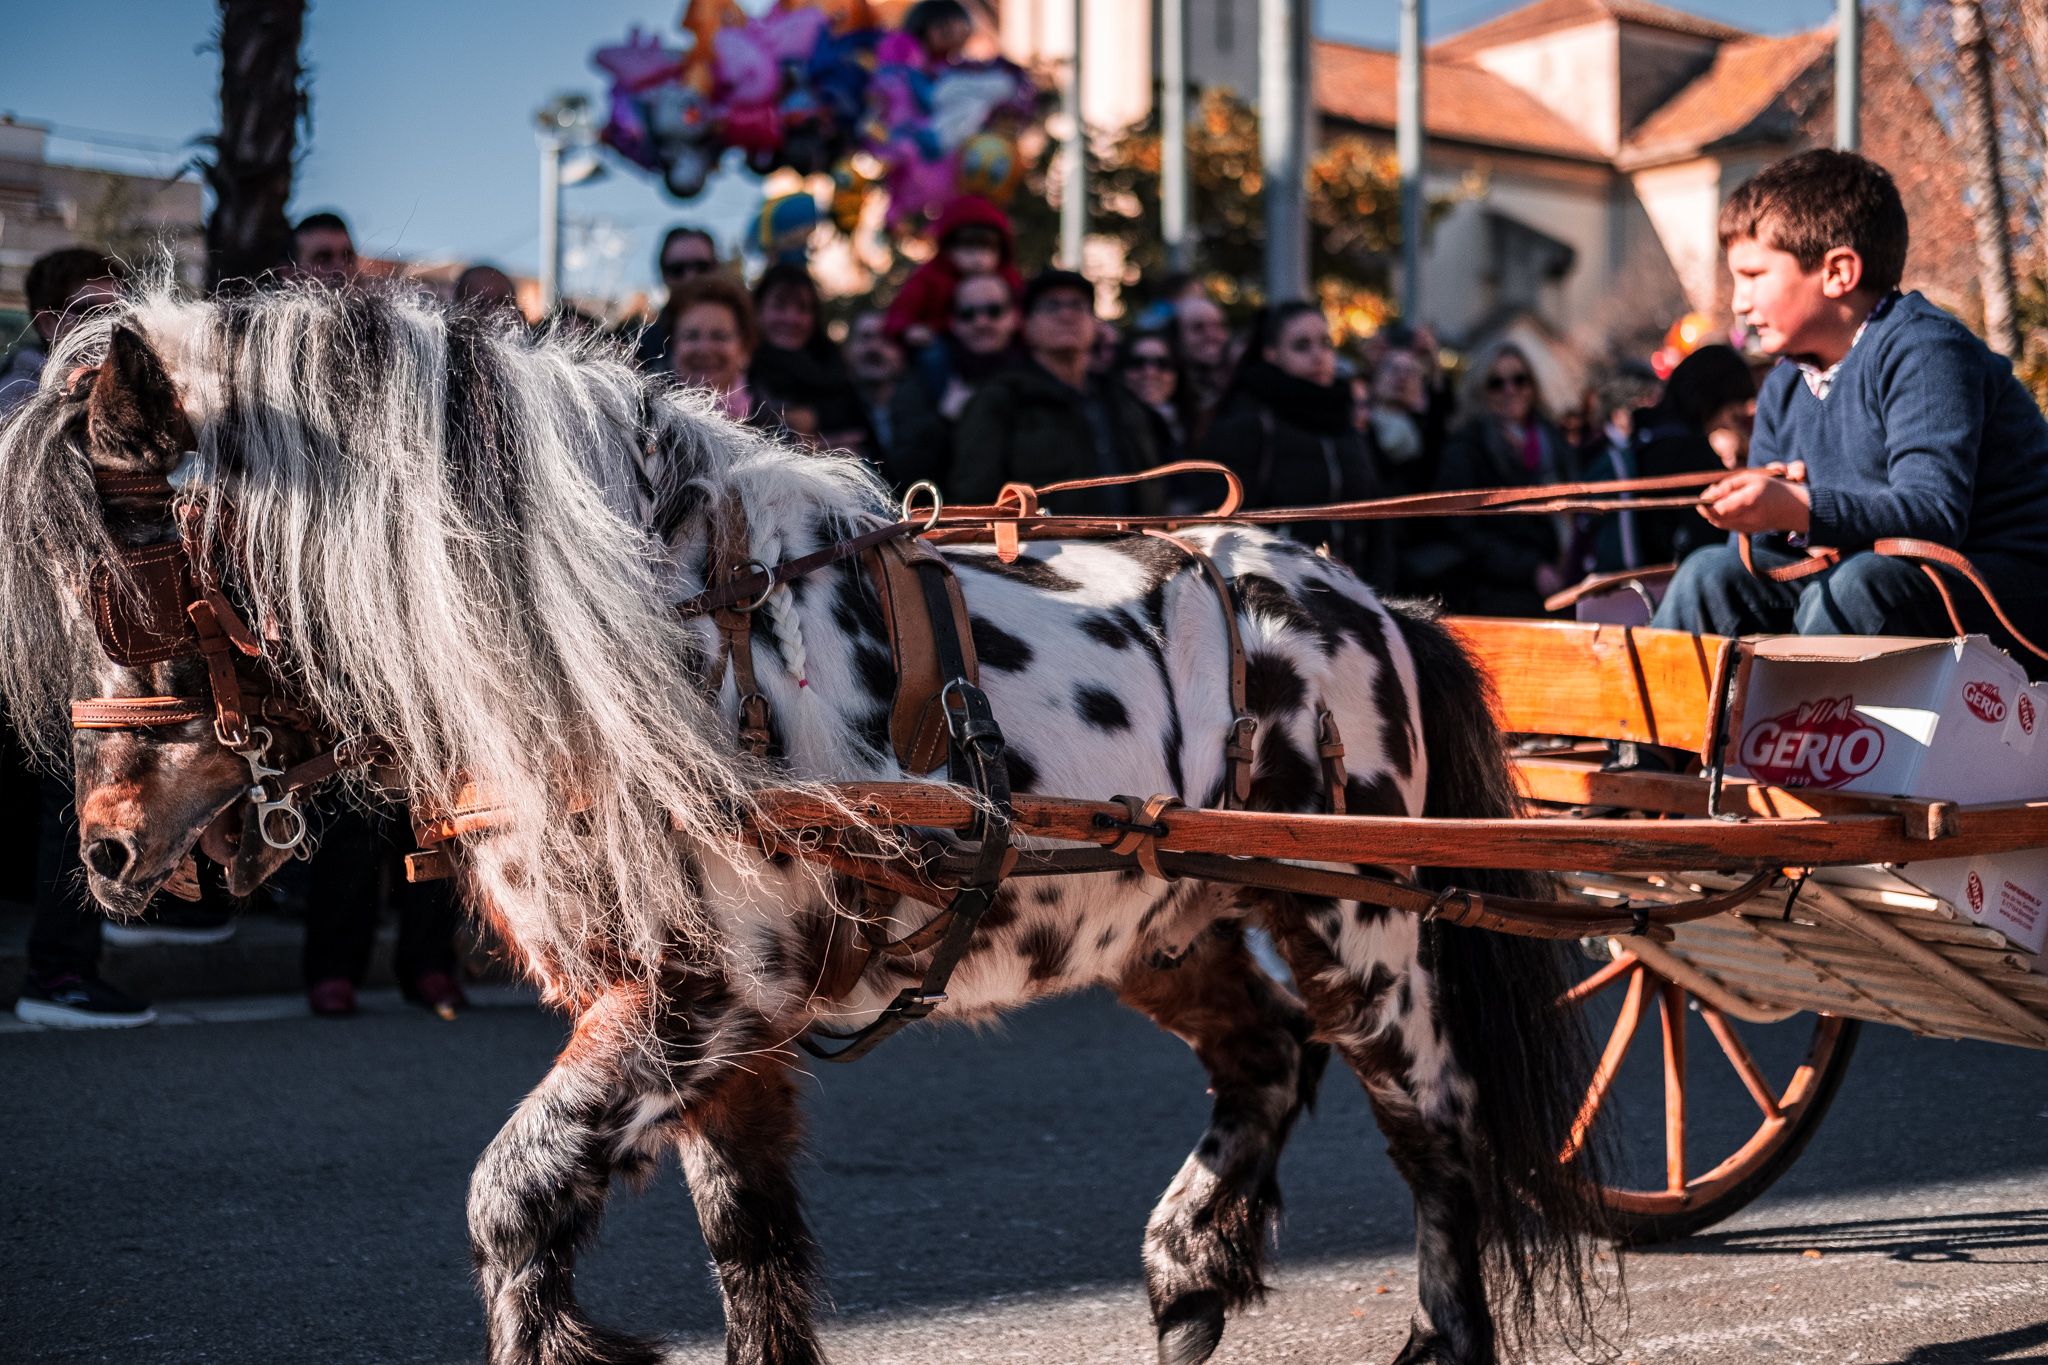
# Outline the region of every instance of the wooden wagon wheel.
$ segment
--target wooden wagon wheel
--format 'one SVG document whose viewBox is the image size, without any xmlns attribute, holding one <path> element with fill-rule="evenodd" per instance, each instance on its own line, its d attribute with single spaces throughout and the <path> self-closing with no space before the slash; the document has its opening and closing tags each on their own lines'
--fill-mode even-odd
<svg viewBox="0 0 2048 1365">
<path fill-rule="evenodd" d="M 1614 957 L 1565 994 L 1565 1003 L 1592 1011 L 1617 988 L 1624 990 L 1574 1129 L 1560 1159 L 1572 1162 L 1587 1141 L 1617 1136 L 1599 1125 L 1619 1104 L 1617 1082 L 1653 1007 L 1662 1060 L 1663 1182 L 1659 1188 L 1623 1175 L 1600 1188 L 1621 1243 L 1647 1244 L 1681 1238 L 1725 1219 L 1755 1199 L 1788 1169 L 1814 1135 L 1846 1072 L 1860 1027 L 1858 1021 L 1827 1015 L 1790 1015 L 1782 1022 L 1747 1026 L 1770 1032 L 1774 1064 L 1759 1064 L 1736 1021 L 1648 967 L 1619 940 L 1609 940 Z M 1745 1139 L 1714 1141 L 1718 1160 L 1702 1162 L 1698 1134 L 1688 1151 L 1687 1100 L 1700 1086 L 1701 1050 L 1717 1055 L 1745 1090 L 1759 1117 Z M 1635 1147 L 1643 1145 L 1647 1123 L 1639 1123 Z M 1639 1093 L 1635 1098 L 1654 1107 L 1654 1096 Z M 1695 1014 L 1704 1028 L 1689 1028 L 1687 1019 Z M 1648 1088 L 1639 1076 L 1629 1078 L 1639 1091 Z M 1697 1035 L 1689 1058 L 1688 1033 Z"/>
</svg>

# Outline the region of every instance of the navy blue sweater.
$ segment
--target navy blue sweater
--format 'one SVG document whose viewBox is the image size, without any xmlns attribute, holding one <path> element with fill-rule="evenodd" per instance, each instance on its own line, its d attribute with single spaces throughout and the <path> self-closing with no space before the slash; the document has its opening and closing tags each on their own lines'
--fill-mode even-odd
<svg viewBox="0 0 2048 1365">
<path fill-rule="evenodd" d="M 1996 355 L 1959 321 L 1911 292 L 1873 319 L 1844 361 L 1825 400 L 1814 397 L 1796 364 L 1782 363 L 1767 377 L 1760 393 L 1750 462 L 1806 461 L 1811 495 L 1809 542 L 1852 552 L 1890 535 L 1923 538 L 1959 549 L 1976 561 L 1996 586 L 2033 597 L 2043 589 L 2037 574 L 2048 569 L 2048 422 L 2005 358 Z"/>
</svg>

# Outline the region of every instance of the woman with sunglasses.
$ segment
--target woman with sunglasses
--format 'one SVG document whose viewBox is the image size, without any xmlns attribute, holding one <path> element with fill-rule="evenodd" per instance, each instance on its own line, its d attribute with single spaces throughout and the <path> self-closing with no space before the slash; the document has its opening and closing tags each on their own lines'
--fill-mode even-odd
<svg viewBox="0 0 2048 1365">
<path fill-rule="evenodd" d="M 1453 435 L 1444 453 L 1438 487 L 1445 491 L 1552 484 L 1573 476 L 1565 437 L 1546 413 L 1528 355 L 1511 343 L 1500 343 L 1483 354 L 1471 372 L 1464 407 L 1477 413 Z M 1567 584 L 1571 531 L 1566 519 L 1534 516 L 1453 518 L 1444 529 L 1448 546 L 1454 553 L 1419 586 L 1442 594 L 1453 610 L 1485 615 L 1541 616 L 1543 599 Z"/>
<path fill-rule="evenodd" d="M 1134 330 L 1125 336 L 1119 349 L 1116 367 L 1125 385 L 1153 417 L 1155 441 L 1162 461 L 1182 459 L 1189 446 L 1192 426 L 1187 377 L 1172 333 L 1164 328 Z"/>
<path fill-rule="evenodd" d="M 1370 498 L 1381 492 L 1363 438 L 1353 423 L 1350 385 L 1338 380 L 1336 351 L 1321 306 L 1304 299 L 1271 306 L 1257 320 L 1213 421 L 1197 447 L 1201 457 L 1225 463 L 1244 481 L 1246 505 L 1251 508 L 1310 505 Z M 1324 544 L 1375 586 L 1389 588 L 1394 559 L 1386 529 L 1370 523 L 1312 521 L 1283 527 L 1294 538 L 1313 544 Z"/>
</svg>

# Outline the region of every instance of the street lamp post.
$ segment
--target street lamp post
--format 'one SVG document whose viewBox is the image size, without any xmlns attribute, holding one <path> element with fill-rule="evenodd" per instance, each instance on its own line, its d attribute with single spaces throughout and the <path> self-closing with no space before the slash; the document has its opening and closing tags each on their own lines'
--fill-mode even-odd
<svg viewBox="0 0 2048 1365">
<path fill-rule="evenodd" d="M 1072 0 L 1073 41 L 1066 96 L 1066 109 L 1071 125 L 1065 150 L 1066 168 L 1061 207 L 1061 253 L 1065 267 L 1076 272 L 1082 270 L 1087 222 L 1086 130 L 1083 93 L 1083 60 L 1086 0 Z"/>
<path fill-rule="evenodd" d="M 1186 142 L 1186 67 L 1185 0 L 1160 0 L 1160 49 L 1161 53 L 1160 124 L 1162 147 L 1161 192 L 1161 228 L 1169 269 L 1176 272 L 1187 270 L 1190 262 L 1187 237 L 1188 193 Z"/>
<path fill-rule="evenodd" d="M 1269 301 L 1305 296 L 1308 290 L 1306 188 L 1305 31 L 1311 20 L 1305 0 L 1261 0 L 1259 43 L 1259 113 L 1266 226 L 1266 284 Z"/>
<path fill-rule="evenodd" d="M 587 151 L 593 139 L 589 101 L 581 94 L 558 94 L 535 114 L 537 144 L 540 152 L 539 288 L 542 316 L 552 313 L 560 299 L 562 218 L 560 196 L 563 186 L 594 180 L 603 174 L 602 166 L 593 157 L 583 156 L 565 176 L 564 157 L 572 148 Z"/>
<path fill-rule="evenodd" d="M 1425 200 L 1424 161 L 1422 34 L 1423 28 L 1422 0 L 1400 0 L 1396 146 L 1401 198 L 1401 316 L 1411 327 L 1420 323 L 1422 305 L 1420 275 Z"/>
<path fill-rule="evenodd" d="M 1858 151 L 1860 146 L 1861 81 L 1861 17 L 1859 0 L 1839 0 L 1835 60 L 1835 147 L 1841 150 Z"/>
</svg>

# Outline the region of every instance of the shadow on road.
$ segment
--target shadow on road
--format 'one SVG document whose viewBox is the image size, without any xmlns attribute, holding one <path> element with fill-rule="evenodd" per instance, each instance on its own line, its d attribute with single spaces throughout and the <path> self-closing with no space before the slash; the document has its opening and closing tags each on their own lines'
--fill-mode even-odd
<svg viewBox="0 0 2048 1365">
<path fill-rule="evenodd" d="M 1737 1255 L 1811 1250 L 1882 1255 L 1897 1261 L 1930 1263 L 1973 1262 L 1988 1252 L 2048 1249 L 2048 1209 L 2025 1209 L 1983 1214 L 1965 1213 L 1771 1226 L 1697 1235 L 1681 1244 L 1688 1253 Z M 2048 1257 L 2022 1258 L 2000 1255 L 1997 1261 L 2006 1265 L 2048 1264 Z"/>
<path fill-rule="evenodd" d="M 2044 1358 L 2028 1349 L 2048 1346 L 2048 1323 L 2036 1323 L 2028 1326 L 1946 1343 L 1931 1344 L 1915 1348 L 1893 1361 L 1879 1362 L 1878 1365 L 1990 1365 L 1994 1362 L 2008 1361 L 2039 1360 Z M 2029 1351 L 2025 1356 L 2015 1353 Z"/>
</svg>

